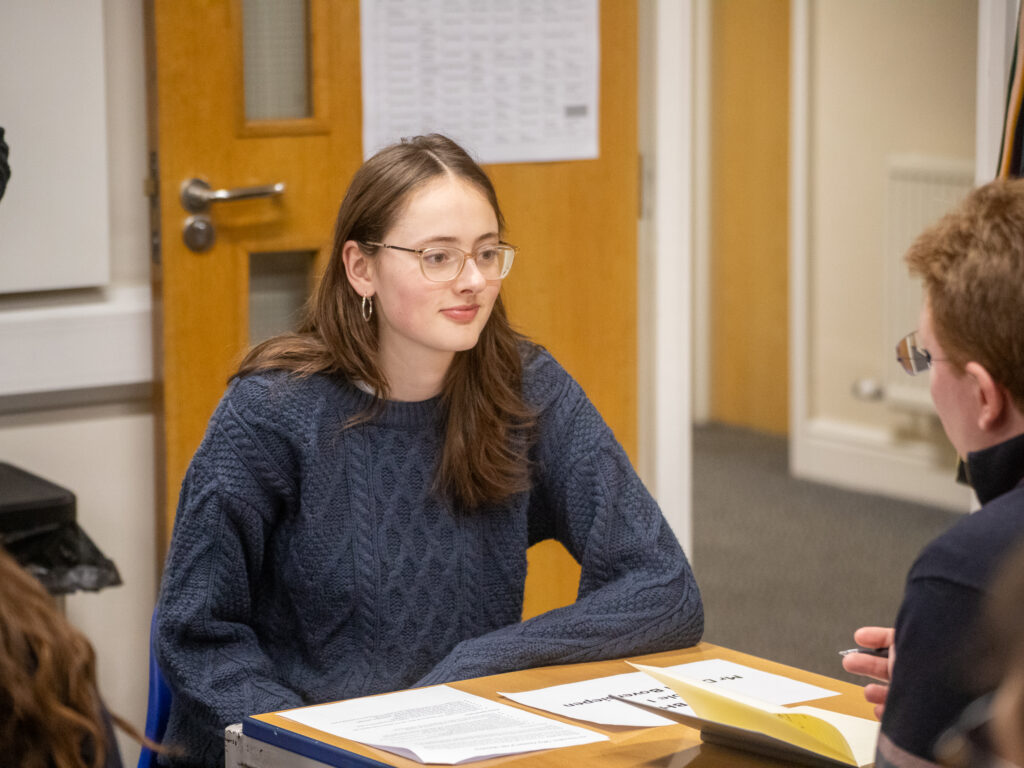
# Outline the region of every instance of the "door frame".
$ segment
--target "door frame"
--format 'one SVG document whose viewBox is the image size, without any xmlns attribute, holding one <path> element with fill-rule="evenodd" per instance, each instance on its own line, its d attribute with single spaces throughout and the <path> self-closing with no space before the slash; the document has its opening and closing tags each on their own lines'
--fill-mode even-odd
<svg viewBox="0 0 1024 768">
<path fill-rule="evenodd" d="M 837 486 L 967 512 L 973 502 L 970 490 L 955 483 L 949 467 L 935 467 L 928 450 L 891 440 L 888 430 L 848 424 L 814 415 L 811 408 L 809 385 L 812 370 L 809 333 L 810 303 L 810 123 L 810 58 L 813 4 L 808 0 L 791 0 L 790 73 L 790 184 L 789 243 L 790 423 L 789 467 L 792 475 Z M 989 181 L 999 153 L 1009 61 L 1012 56 L 1017 0 L 980 0 L 978 7 L 978 40 L 975 165 L 977 182 Z"/>
<path fill-rule="evenodd" d="M 642 0 L 639 6 L 639 60 L 638 141 L 641 154 L 641 203 L 637 253 L 638 275 L 638 470 L 686 552 L 692 558 L 692 459 L 691 346 L 695 337 L 691 325 L 693 255 L 696 230 L 699 241 L 700 217 L 694 217 L 695 158 L 705 153 L 695 153 L 694 97 L 697 72 L 695 50 L 703 14 L 697 11 L 707 0 Z"/>
</svg>

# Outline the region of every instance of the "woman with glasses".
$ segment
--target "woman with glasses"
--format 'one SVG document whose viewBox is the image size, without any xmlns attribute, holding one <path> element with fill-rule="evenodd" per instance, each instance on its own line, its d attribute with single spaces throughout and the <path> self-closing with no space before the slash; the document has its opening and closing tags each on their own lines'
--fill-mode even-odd
<svg viewBox="0 0 1024 768">
<path fill-rule="evenodd" d="M 690 646 L 700 639 L 704 620 L 700 596 L 684 553 L 613 435 L 579 387 L 548 353 L 511 330 L 499 292 L 517 251 L 502 239 L 503 220 L 492 184 L 480 167 L 454 142 L 437 135 L 412 139 L 382 150 L 357 171 L 339 210 L 332 257 L 299 330 L 264 342 L 247 355 L 215 414 L 184 481 L 158 608 L 157 656 L 172 688 L 173 702 L 165 742 L 182 745 L 197 765 L 223 764 L 223 727 L 251 714 L 542 665 L 577 662 Z M 559 539 L 582 565 L 578 599 L 574 604 L 521 622 L 527 546 L 547 538 Z"/>
</svg>

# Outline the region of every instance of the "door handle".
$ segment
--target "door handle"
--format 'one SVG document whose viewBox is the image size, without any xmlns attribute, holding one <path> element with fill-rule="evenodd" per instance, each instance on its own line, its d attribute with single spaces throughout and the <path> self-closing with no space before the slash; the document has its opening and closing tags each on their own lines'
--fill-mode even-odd
<svg viewBox="0 0 1024 768">
<path fill-rule="evenodd" d="M 285 184 L 281 182 L 266 185 L 231 189 L 222 189 L 214 190 L 205 180 L 194 178 L 183 183 L 181 187 L 180 196 L 181 203 L 186 210 L 192 213 L 201 213 L 207 210 L 212 202 L 240 200 L 277 196 L 285 192 Z"/>
</svg>

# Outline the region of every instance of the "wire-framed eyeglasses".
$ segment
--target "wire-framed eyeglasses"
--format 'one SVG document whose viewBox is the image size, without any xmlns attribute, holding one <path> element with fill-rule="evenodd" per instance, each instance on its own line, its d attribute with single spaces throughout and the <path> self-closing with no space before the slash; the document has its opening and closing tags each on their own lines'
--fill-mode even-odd
<svg viewBox="0 0 1024 768">
<path fill-rule="evenodd" d="M 912 331 L 902 338 L 896 346 L 896 358 L 906 373 L 913 375 L 929 370 L 934 362 L 941 360 L 937 358 L 933 358 L 930 352 L 918 344 L 917 331 Z"/>
<path fill-rule="evenodd" d="M 458 277 L 465 265 L 467 258 L 472 258 L 478 270 L 486 280 L 502 280 L 509 272 L 518 249 L 508 243 L 498 243 L 481 246 L 470 253 L 451 246 L 441 246 L 416 249 L 375 242 L 365 241 L 365 245 L 390 249 L 417 254 L 422 274 L 429 280 L 435 282 L 448 282 Z"/>
</svg>

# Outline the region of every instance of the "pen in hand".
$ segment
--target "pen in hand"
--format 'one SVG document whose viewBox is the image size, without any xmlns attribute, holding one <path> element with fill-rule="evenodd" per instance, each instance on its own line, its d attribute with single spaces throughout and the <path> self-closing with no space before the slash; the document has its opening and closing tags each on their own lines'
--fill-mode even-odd
<svg viewBox="0 0 1024 768">
<path fill-rule="evenodd" d="M 889 647 L 877 648 L 858 647 L 839 651 L 841 656 L 857 653 L 883 658 L 888 658 L 889 654 Z"/>
</svg>

